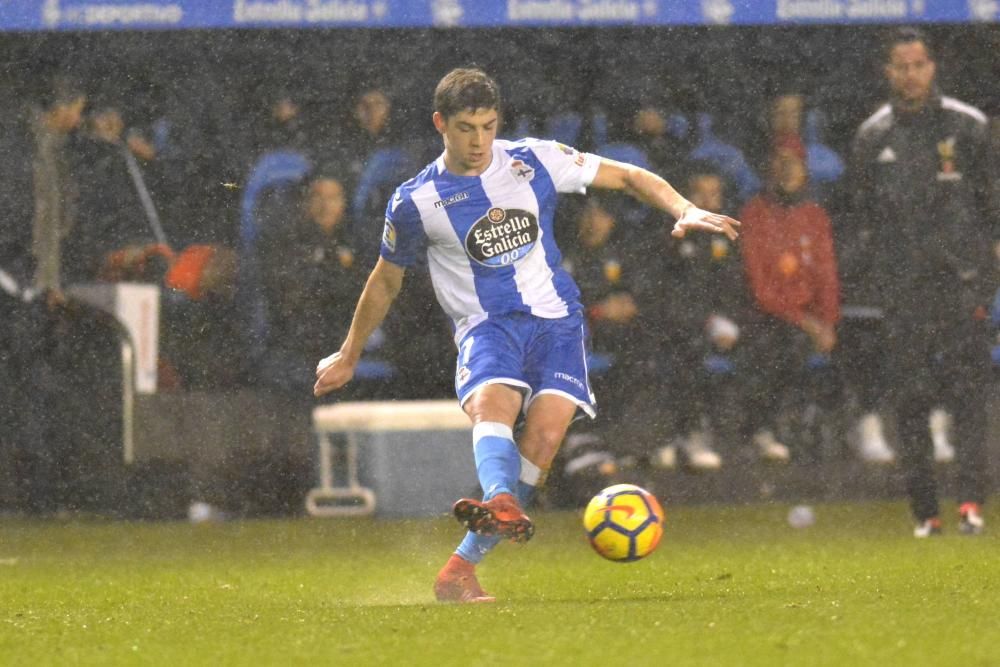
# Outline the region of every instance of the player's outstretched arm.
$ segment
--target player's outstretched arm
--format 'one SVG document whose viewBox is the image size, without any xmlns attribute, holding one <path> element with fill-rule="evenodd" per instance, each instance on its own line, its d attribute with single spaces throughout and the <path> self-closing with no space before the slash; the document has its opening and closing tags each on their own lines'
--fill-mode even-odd
<svg viewBox="0 0 1000 667">
<path fill-rule="evenodd" d="M 342 387 L 352 379 L 356 367 L 368 338 L 382 322 L 401 288 L 405 269 L 400 266 L 380 258 L 369 277 L 357 304 L 348 334 L 339 351 L 321 360 L 317 365 L 314 395 L 318 397 Z"/>
<path fill-rule="evenodd" d="M 734 241 L 738 236 L 739 221 L 724 215 L 709 212 L 694 206 L 674 189 L 666 180 L 651 172 L 636 166 L 602 158 L 591 187 L 622 191 L 645 203 L 668 213 L 676 219 L 672 234 L 676 237 L 683 237 L 690 230 L 724 234 Z"/>
</svg>

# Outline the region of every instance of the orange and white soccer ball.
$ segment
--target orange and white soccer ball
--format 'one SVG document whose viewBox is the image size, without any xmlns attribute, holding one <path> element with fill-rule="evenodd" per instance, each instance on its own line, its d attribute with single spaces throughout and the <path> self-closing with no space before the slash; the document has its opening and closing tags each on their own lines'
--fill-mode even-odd
<svg viewBox="0 0 1000 667">
<path fill-rule="evenodd" d="M 619 484 L 604 489 L 591 499 L 584 512 L 583 522 L 590 544 L 599 555 L 612 561 L 629 562 L 641 559 L 654 551 L 662 537 L 665 515 L 660 504 L 654 496 L 640 487 L 630 484 Z"/>
</svg>

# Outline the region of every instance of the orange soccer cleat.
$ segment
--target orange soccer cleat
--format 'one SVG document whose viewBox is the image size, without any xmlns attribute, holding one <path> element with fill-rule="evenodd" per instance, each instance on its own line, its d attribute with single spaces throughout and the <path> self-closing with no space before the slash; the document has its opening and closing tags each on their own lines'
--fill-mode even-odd
<svg viewBox="0 0 1000 667">
<path fill-rule="evenodd" d="M 489 602 L 494 602 L 495 598 L 484 591 L 476 578 L 474 565 L 454 553 L 437 575 L 434 586 L 434 590 L 437 600 L 444 602 L 474 603 Z"/>
<path fill-rule="evenodd" d="M 534 528 L 531 520 L 523 511 L 516 498 L 508 493 L 502 493 L 486 501 L 479 501 L 472 499 L 459 499 L 453 507 L 453 512 L 457 520 L 473 533 L 488 536 L 497 536 L 517 542 L 526 542 L 533 536 Z"/>
</svg>

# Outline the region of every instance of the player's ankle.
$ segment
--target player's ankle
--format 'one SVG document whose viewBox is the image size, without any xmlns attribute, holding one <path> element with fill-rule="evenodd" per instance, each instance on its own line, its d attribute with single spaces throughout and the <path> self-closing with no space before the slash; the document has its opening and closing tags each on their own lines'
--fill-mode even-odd
<svg viewBox="0 0 1000 667">
<path fill-rule="evenodd" d="M 445 568 L 454 570 L 458 570 L 472 572 L 475 568 L 475 564 L 457 553 L 453 553 L 446 564 Z"/>
</svg>

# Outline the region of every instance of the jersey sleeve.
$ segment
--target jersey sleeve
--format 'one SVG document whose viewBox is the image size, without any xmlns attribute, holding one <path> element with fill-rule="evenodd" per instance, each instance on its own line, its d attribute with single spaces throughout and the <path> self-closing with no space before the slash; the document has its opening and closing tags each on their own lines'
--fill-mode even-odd
<svg viewBox="0 0 1000 667">
<path fill-rule="evenodd" d="M 386 208 L 380 252 L 381 257 L 399 266 L 410 267 L 417 261 L 418 255 L 425 245 L 425 238 L 419 214 L 411 198 L 404 194 L 401 190 L 397 189 Z"/>
<path fill-rule="evenodd" d="M 547 170 L 558 192 L 567 193 L 584 193 L 595 177 L 600 163 L 600 157 L 590 153 L 580 152 L 573 148 L 553 141 L 535 140 L 531 146 L 532 150 Z"/>
</svg>

